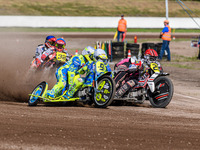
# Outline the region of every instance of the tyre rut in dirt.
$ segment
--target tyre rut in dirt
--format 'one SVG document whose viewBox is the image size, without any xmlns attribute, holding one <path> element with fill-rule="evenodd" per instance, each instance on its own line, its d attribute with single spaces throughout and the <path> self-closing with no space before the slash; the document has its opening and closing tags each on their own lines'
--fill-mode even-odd
<svg viewBox="0 0 200 150">
<path fill-rule="evenodd" d="M 105 108 L 111 104 L 113 100 L 115 93 L 116 89 L 115 88 L 115 83 L 114 81 L 110 76 L 106 75 L 102 77 L 98 80 L 98 85 L 97 89 L 100 91 L 96 93 L 96 96 L 94 93 L 94 101 L 95 107 L 100 108 Z"/>
<path fill-rule="evenodd" d="M 152 106 L 156 108 L 165 108 L 170 102 L 172 98 L 174 90 L 172 81 L 168 78 L 164 76 L 161 76 L 156 79 L 155 80 L 155 92 L 153 93 L 150 92 L 149 95 L 150 96 L 149 99 Z"/>
<path fill-rule="evenodd" d="M 46 86 L 46 82 L 44 81 L 42 82 L 35 87 L 31 94 L 35 95 L 42 96 L 42 95 L 44 92 Z M 39 98 L 38 97 L 30 96 L 29 98 L 28 105 L 31 106 L 36 106 L 39 100 Z"/>
</svg>

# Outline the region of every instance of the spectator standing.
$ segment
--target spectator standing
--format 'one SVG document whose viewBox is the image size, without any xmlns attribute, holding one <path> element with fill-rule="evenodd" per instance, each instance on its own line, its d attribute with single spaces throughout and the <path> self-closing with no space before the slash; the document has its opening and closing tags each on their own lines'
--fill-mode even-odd
<svg viewBox="0 0 200 150">
<path fill-rule="evenodd" d="M 160 36 L 162 39 L 163 40 L 162 47 L 160 53 L 159 58 L 161 61 L 165 50 L 167 51 L 167 60 L 170 61 L 171 61 L 170 51 L 169 46 L 171 39 L 171 29 L 169 25 L 169 21 L 167 20 L 164 21 L 164 26 L 165 26 L 160 34 Z"/>
<path fill-rule="evenodd" d="M 123 36 L 125 36 L 125 32 L 127 31 L 127 22 L 124 18 L 124 15 L 121 15 L 121 18 L 118 22 L 118 27 L 117 29 L 118 31 L 117 39 L 118 43 L 120 39 L 120 34 L 122 34 L 122 37 L 121 35 L 122 39 L 124 39 Z"/>
</svg>

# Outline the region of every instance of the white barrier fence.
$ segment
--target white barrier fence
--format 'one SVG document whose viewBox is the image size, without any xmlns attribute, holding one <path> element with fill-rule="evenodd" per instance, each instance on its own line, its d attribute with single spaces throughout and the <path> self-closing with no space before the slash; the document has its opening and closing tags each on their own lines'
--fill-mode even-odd
<svg viewBox="0 0 200 150">
<path fill-rule="evenodd" d="M 116 28 L 120 17 L 89 17 L 67 16 L 0 16 L 0 27 L 28 27 L 41 28 L 39 27 L 52 28 Z M 127 19 L 128 28 L 163 28 L 163 21 L 166 19 L 163 17 L 125 17 L 126 21 Z M 171 28 L 190 29 L 199 29 L 199 26 L 190 18 L 178 18 L 173 17 L 169 18 Z M 196 22 L 200 25 L 200 18 L 194 18 Z"/>
</svg>

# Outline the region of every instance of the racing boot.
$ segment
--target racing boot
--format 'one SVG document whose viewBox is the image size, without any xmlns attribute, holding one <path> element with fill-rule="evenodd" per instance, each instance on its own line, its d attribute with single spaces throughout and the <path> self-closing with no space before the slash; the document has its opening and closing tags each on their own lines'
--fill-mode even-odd
<svg viewBox="0 0 200 150">
<path fill-rule="evenodd" d="M 47 92 L 45 96 L 46 98 L 53 99 L 55 98 L 55 94 L 54 96 L 55 92 L 54 94 L 51 90 L 47 90 Z"/>
<path fill-rule="evenodd" d="M 46 97 L 52 99 L 53 99 L 57 96 L 61 94 L 63 88 L 64 88 L 66 84 L 67 83 L 63 81 L 65 80 L 60 80 L 62 81 L 57 82 L 52 89 L 47 91 Z"/>
</svg>

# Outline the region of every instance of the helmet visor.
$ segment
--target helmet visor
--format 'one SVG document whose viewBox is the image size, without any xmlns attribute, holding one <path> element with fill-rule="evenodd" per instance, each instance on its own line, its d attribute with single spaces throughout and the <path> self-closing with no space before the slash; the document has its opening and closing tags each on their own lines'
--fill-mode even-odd
<svg viewBox="0 0 200 150">
<path fill-rule="evenodd" d="M 55 46 L 55 42 L 53 41 L 49 41 L 49 43 L 51 46 Z"/>
<path fill-rule="evenodd" d="M 64 49 L 65 47 L 65 45 L 61 44 L 56 44 L 55 46 L 59 49 Z"/>
</svg>

